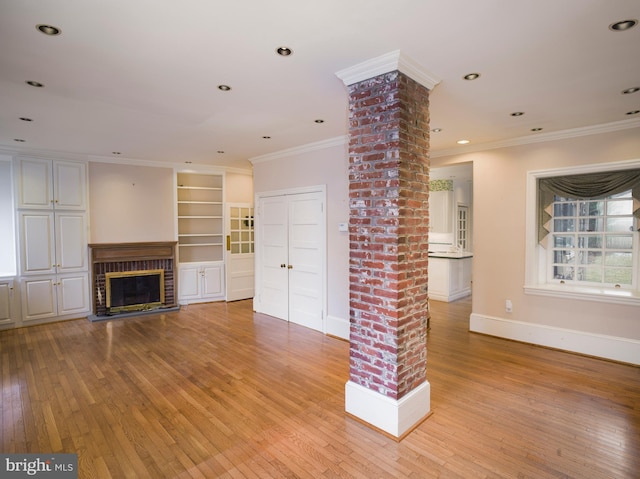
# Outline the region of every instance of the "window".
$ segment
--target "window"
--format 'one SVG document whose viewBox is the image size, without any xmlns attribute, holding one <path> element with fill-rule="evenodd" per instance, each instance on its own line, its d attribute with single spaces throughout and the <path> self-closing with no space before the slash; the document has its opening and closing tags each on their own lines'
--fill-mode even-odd
<svg viewBox="0 0 640 479">
<path fill-rule="evenodd" d="M 610 287 L 634 288 L 634 277 L 634 243 L 633 212 L 633 200 L 630 189 L 618 194 L 599 199 L 577 199 L 554 196 L 551 238 L 548 259 L 550 263 L 550 279 L 563 283 L 586 284 Z"/>
<path fill-rule="evenodd" d="M 527 182 L 527 217 L 525 293 L 638 305 L 640 301 L 640 181 L 640 160 L 585 167 L 529 172 Z"/>
</svg>

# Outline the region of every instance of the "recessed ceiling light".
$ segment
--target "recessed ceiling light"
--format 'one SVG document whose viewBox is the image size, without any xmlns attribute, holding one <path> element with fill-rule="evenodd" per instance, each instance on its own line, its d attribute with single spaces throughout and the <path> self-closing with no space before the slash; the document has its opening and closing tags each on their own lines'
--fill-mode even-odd
<svg viewBox="0 0 640 479">
<path fill-rule="evenodd" d="M 13 140 L 16 142 L 26 142 L 26 140 L 17 138 Z"/>
<path fill-rule="evenodd" d="M 186 164 L 192 164 L 192 161 L 185 161 Z"/>
<path fill-rule="evenodd" d="M 613 23 L 614 24 L 609 25 L 609 29 L 613 31 L 625 31 L 630 29 L 636 26 L 638 22 L 636 19 L 630 19 L 622 21 L 621 21 Z"/>
<path fill-rule="evenodd" d="M 470 143 L 470 141 L 468 140 L 463 140 L 465 139 L 457 141 L 458 144 L 462 145 Z"/>
<path fill-rule="evenodd" d="M 27 84 L 31 86 L 39 88 L 44 87 L 44 84 L 34 81 L 26 81 Z"/>
<path fill-rule="evenodd" d="M 514 112 L 509 115 L 516 117 L 524 115 L 524 112 Z"/>
<path fill-rule="evenodd" d="M 314 122 L 319 124 L 324 123 L 324 120 L 322 119 L 317 119 L 315 120 L 314 121 Z"/>
<path fill-rule="evenodd" d="M 543 128 L 538 127 L 536 128 L 532 128 L 531 131 L 533 132 L 537 132 L 543 130 Z"/>
<path fill-rule="evenodd" d="M 640 110 L 633 110 L 635 111 L 630 111 L 625 114 L 627 115 L 635 115 L 639 113 L 640 113 Z"/>
<path fill-rule="evenodd" d="M 49 25 L 43 24 L 38 24 L 40 25 L 36 25 L 37 30 L 38 30 L 44 34 L 51 36 L 55 36 L 60 34 L 62 30 L 57 27 Z"/>
<path fill-rule="evenodd" d="M 288 56 L 292 55 L 293 51 L 290 48 L 286 47 L 279 47 L 276 49 L 276 53 L 281 56 Z"/>
<path fill-rule="evenodd" d="M 115 155 L 121 155 L 121 152 L 117 151 L 113 151 L 112 154 Z"/>
<path fill-rule="evenodd" d="M 231 87 L 227 85 L 221 84 L 220 86 L 219 84 L 217 88 L 222 91 L 230 91 L 231 89 Z"/>
<path fill-rule="evenodd" d="M 26 122 L 31 122 L 34 121 L 30 118 L 24 117 L 20 117 L 19 119 Z"/>
<path fill-rule="evenodd" d="M 271 139 L 271 137 L 269 136 L 262 136 L 263 139 Z"/>
<path fill-rule="evenodd" d="M 640 91 L 640 87 L 634 87 L 626 89 L 621 92 L 623 94 L 629 94 L 634 93 L 638 91 Z"/>
<path fill-rule="evenodd" d="M 440 128 L 435 128 L 431 130 L 432 132 L 437 133 L 441 132 L 443 130 Z"/>
<path fill-rule="evenodd" d="M 469 80 L 469 81 L 477 79 L 481 76 L 480 75 L 479 73 L 470 73 L 468 74 L 463 76 L 464 81 L 465 80 Z"/>
<path fill-rule="evenodd" d="M 218 154 L 222 154 L 225 152 L 222 150 L 218 150 L 217 152 Z"/>
</svg>

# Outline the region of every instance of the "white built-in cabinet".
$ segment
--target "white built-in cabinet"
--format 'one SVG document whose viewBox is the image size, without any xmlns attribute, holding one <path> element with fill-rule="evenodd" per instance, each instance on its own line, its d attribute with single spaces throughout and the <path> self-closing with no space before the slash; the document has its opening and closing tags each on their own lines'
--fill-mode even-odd
<svg viewBox="0 0 640 479">
<path fill-rule="evenodd" d="M 220 298 L 224 296 L 224 266 L 220 264 L 191 264 L 187 263 L 179 265 L 179 280 L 180 294 L 179 299 L 183 304 L 192 302 L 205 301 L 212 301 Z"/>
<path fill-rule="evenodd" d="M 71 315 L 80 316 L 90 311 L 86 203 L 86 163 L 27 158 L 19 158 L 17 170 L 18 215 L 20 246 L 20 287 L 22 302 L 22 320 L 28 321 L 52 318 L 67 318 Z"/>
<path fill-rule="evenodd" d="M 15 324 L 14 309 L 13 301 L 14 295 L 14 280 L 0 280 L 0 327 L 6 327 Z"/>
<path fill-rule="evenodd" d="M 179 264 L 178 299 L 181 304 L 225 299 L 224 273 L 224 198 L 223 193 L 224 177 L 219 174 L 212 174 L 185 172 L 178 172 L 176 177 L 177 181 L 178 260 Z"/>
</svg>

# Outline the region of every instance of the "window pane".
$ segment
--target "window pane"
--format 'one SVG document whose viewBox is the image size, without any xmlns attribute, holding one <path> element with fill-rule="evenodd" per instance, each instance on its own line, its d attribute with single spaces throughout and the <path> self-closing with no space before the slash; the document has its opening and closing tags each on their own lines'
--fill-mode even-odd
<svg viewBox="0 0 640 479">
<path fill-rule="evenodd" d="M 576 281 L 595 282 L 602 283 L 602 269 L 599 267 L 582 267 L 577 268 Z"/>
<path fill-rule="evenodd" d="M 609 249 L 632 249 L 633 245 L 633 239 L 632 235 L 607 235 L 606 246 Z"/>
<path fill-rule="evenodd" d="M 607 218 L 607 232 L 623 232 L 632 231 L 633 221 L 632 217 L 625 217 L 621 218 Z"/>
<path fill-rule="evenodd" d="M 230 222 L 230 228 L 233 230 L 238 230 L 239 228 L 239 220 L 235 219 L 236 220 L 232 219 Z"/>
<path fill-rule="evenodd" d="M 603 225 L 604 223 L 602 218 L 598 217 L 599 218 L 581 218 L 579 221 L 579 231 L 584 231 L 588 232 L 592 231 L 594 232 L 599 231 L 603 231 Z"/>
<path fill-rule="evenodd" d="M 598 265 L 602 264 L 602 251 L 582 251 L 578 254 L 577 263 L 585 265 Z"/>
<path fill-rule="evenodd" d="M 632 270 L 629 268 L 605 268 L 605 277 L 604 281 L 607 283 L 624 285 L 628 285 L 632 284 Z"/>
<path fill-rule="evenodd" d="M 570 232 L 575 231 L 575 220 L 573 219 L 570 219 L 566 220 L 554 220 L 554 231 L 557 232 Z"/>
<path fill-rule="evenodd" d="M 235 207 L 231 207 L 230 210 L 230 216 L 233 218 L 237 218 L 239 214 L 239 208 Z"/>
<path fill-rule="evenodd" d="M 579 205 L 580 216 L 602 216 L 604 212 L 604 201 L 590 201 L 588 202 L 580 202 Z"/>
<path fill-rule="evenodd" d="M 566 264 L 573 263 L 574 259 L 575 259 L 575 255 L 573 250 L 554 250 L 553 255 L 554 253 L 554 258 L 553 263 L 562 263 Z"/>
<path fill-rule="evenodd" d="M 598 249 L 602 248 L 602 243 L 603 239 L 602 235 L 578 235 L 578 246 L 581 248 L 598 248 Z"/>
<path fill-rule="evenodd" d="M 607 215 L 631 215 L 633 212 L 633 200 L 611 200 L 607 202 Z"/>
<path fill-rule="evenodd" d="M 573 272 L 574 268 L 573 267 L 565 266 L 557 266 L 555 267 L 554 268 L 554 278 L 557 279 L 569 279 L 569 280 L 573 279 Z"/>
<path fill-rule="evenodd" d="M 569 203 L 556 203 L 554 206 L 554 214 L 553 212 L 554 217 L 576 216 L 576 204 L 573 202 Z"/>
<path fill-rule="evenodd" d="M 575 247 L 575 236 L 571 235 L 558 235 L 554 236 L 554 247 Z"/>
<path fill-rule="evenodd" d="M 622 266 L 631 267 L 633 263 L 632 262 L 632 252 L 607 252 L 605 256 L 605 266 Z"/>
</svg>

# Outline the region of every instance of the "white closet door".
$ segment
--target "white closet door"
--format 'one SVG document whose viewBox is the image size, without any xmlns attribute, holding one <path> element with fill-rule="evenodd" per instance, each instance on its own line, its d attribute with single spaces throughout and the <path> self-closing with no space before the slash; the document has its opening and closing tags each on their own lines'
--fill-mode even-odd
<svg viewBox="0 0 640 479">
<path fill-rule="evenodd" d="M 261 282 L 259 286 L 260 294 L 260 312 L 288 321 L 288 250 L 287 200 L 286 196 L 273 197 L 263 198 L 260 205 L 261 211 L 260 234 L 260 274 Z"/>
<path fill-rule="evenodd" d="M 289 321 L 317 330 L 322 331 L 323 327 L 322 307 L 323 303 L 323 262 L 324 232 L 323 195 L 319 193 L 306 193 L 289 197 L 289 270 Z"/>
<path fill-rule="evenodd" d="M 257 232 L 259 240 L 257 264 L 259 275 L 257 311 L 308 327 L 323 332 L 325 237 L 324 192 L 312 192 L 260 198 L 259 202 L 260 220 Z"/>
</svg>

